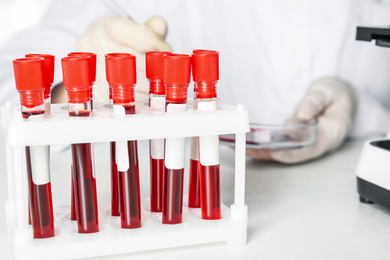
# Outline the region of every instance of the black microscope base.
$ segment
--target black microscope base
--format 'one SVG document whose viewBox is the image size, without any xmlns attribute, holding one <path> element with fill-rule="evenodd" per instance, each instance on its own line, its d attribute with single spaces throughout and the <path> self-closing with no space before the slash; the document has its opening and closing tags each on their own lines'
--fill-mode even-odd
<svg viewBox="0 0 390 260">
<path fill-rule="evenodd" d="M 357 178 L 357 184 L 358 192 L 360 196 L 360 201 L 364 203 L 376 203 L 381 205 L 390 209 L 390 191 L 358 177 Z"/>
</svg>

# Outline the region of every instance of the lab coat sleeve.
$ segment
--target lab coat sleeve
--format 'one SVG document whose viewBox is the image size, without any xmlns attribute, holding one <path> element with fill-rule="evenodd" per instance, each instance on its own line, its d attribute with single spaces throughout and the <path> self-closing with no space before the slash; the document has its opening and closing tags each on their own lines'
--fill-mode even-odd
<svg viewBox="0 0 390 260">
<path fill-rule="evenodd" d="M 373 137 L 384 137 L 386 133 L 390 127 L 390 111 L 387 109 L 379 102 L 368 94 L 358 89 L 356 93 L 357 103 L 357 108 L 355 118 L 350 136 L 354 138 Z"/>
<path fill-rule="evenodd" d="M 55 73 L 53 86 L 57 83 L 62 82 L 61 58 L 65 56 L 70 52 L 75 51 L 76 42 L 93 19 L 100 16 L 112 14 L 102 1 L 90 0 L 85 0 L 81 1 L 77 0 L 56 0 L 52 2 L 43 18 L 38 24 L 20 32 L 3 45 L 3 47 L 0 51 L 0 86 L 1 90 L 0 99 L 0 107 L 8 100 L 15 104 L 19 104 L 19 96 L 15 87 L 12 60 L 23 57 L 28 53 L 45 53 L 55 55 Z"/>
</svg>

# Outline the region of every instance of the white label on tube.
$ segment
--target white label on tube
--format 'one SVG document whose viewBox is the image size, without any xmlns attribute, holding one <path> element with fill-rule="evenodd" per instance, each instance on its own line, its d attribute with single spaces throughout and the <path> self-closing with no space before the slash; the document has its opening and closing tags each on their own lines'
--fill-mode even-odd
<svg viewBox="0 0 390 260">
<path fill-rule="evenodd" d="M 182 112 L 186 111 L 186 104 L 176 104 L 170 103 L 172 104 L 168 104 L 166 110 L 167 113 L 178 112 Z"/>
<path fill-rule="evenodd" d="M 197 137 L 191 137 L 191 148 L 190 159 L 194 160 L 199 161 L 199 138 Z"/>
<path fill-rule="evenodd" d="M 45 118 L 45 114 L 39 114 L 35 115 L 29 116 L 29 121 L 39 121 Z M 46 114 L 46 111 L 45 112 Z"/>
<path fill-rule="evenodd" d="M 181 138 L 167 138 L 166 140 L 165 149 L 165 164 L 166 168 L 171 169 L 183 169 L 184 167 L 185 161 L 184 156 L 185 158 L 185 138 L 179 137 Z"/>
<path fill-rule="evenodd" d="M 123 172 L 127 171 L 129 168 L 129 162 L 128 149 L 128 145 L 127 141 L 117 141 L 116 144 L 116 158 L 117 170 Z"/>
<path fill-rule="evenodd" d="M 203 102 L 199 100 L 197 104 L 197 109 L 199 110 L 203 110 L 210 111 L 217 110 L 217 102 L 216 100 L 208 101 Z"/>
<path fill-rule="evenodd" d="M 50 163 L 49 146 L 30 146 L 31 169 L 32 173 L 32 178 L 33 182 L 37 185 L 41 185 L 46 184 L 50 182 Z"/>
<path fill-rule="evenodd" d="M 166 168 L 171 169 L 183 169 L 185 164 L 185 140 L 184 136 L 179 138 L 167 138 L 165 144 L 165 164 Z M 167 113 L 178 112 L 182 112 L 186 110 L 186 104 L 168 104 L 167 107 Z"/>
<path fill-rule="evenodd" d="M 150 99 L 150 108 L 154 110 L 158 110 L 163 109 L 165 110 L 166 99 L 165 96 L 152 96 Z"/>
<path fill-rule="evenodd" d="M 200 136 L 199 139 L 199 146 L 200 162 L 203 166 L 207 166 L 218 165 L 219 163 L 219 138 L 216 134 L 212 136 Z"/>
<path fill-rule="evenodd" d="M 151 150 L 150 153 L 152 158 L 155 159 L 164 159 L 164 148 L 165 150 L 164 143 L 164 139 L 154 139 L 150 140 L 150 142 L 151 146 L 150 147 Z"/>
<path fill-rule="evenodd" d="M 207 166 L 218 165 L 219 163 L 219 137 L 216 135 L 212 136 L 203 136 L 199 137 L 199 146 L 200 162 L 203 166 Z M 210 111 L 217 110 L 217 101 L 215 100 L 202 102 L 200 99 L 197 105 L 197 110 Z"/>
<path fill-rule="evenodd" d="M 150 141 L 151 144 L 150 149 L 151 149 L 150 153 L 152 158 L 155 159 L 164 159 L 164 148 L 165 150 L 164 143 L 164 139 L 155 139 Z M 152 96 L 150 99 L 150 108 L 153 110 L 165 111 L 165 108 L 166 100 L 165 96 Z"/>
</svg>

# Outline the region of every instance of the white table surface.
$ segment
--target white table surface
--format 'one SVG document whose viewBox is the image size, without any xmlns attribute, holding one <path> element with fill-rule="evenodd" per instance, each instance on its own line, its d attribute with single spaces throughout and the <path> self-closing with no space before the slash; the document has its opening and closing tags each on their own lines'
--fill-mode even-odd
<svg viewBox="0 0 390 260">
<path fill-rule="evenodd" d="M 246 203 L 249 207 L 248 244 L 244 247 L 232 247 L 224 243 L 218 243 L 154 251 L 95 258 L 96 259 L 247 259 L 390 259 L 390 210 L 378 205 L 367 205 L 359 202 L 356 186 L 355 167 L 363 144 L 361 140 L 348 142 L 338 151 L 322 158 L 308 163 L 292 166 L 288 166 L 270 162 L 259 162 L 247 157 L 246 186 Z M 60 153 L 52 154 L 52 165 L 61 167 L 52 174 L 52 189 L 63 196 L 53 197 L 54 207 L 69 204 L 70 182 L 68 167 L 70 160 L 70 151 L 68 149 Z M 7 235 L 4 209 L 7 193 L 4 141 L 0 143 L 0 157 L 0 259 L 12 259 L 12 239 Z M 95 149 L 99 203 L 110 201 L 109 168 L 109 144 L 96 144 Z M 228 205 L 233 204 L 234 150 L 221 145 L 221 190 L 222 202 Z M 143 141 L 139 145 L 139 151 L 141 182 L 141 197 L 149 197 L 149 159 L 147 142 Z M 186 172 L 185 193 L 188 189 L 188 172 Z"/>
</svg>

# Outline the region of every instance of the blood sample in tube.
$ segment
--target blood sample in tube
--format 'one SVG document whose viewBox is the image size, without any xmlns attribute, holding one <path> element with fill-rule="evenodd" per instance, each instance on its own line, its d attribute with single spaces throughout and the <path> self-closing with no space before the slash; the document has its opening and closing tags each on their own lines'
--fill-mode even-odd
<svg viewBox="0 0 390 260">
<path fill-rule="evenodd" d="M 116 161 L 116 155 L 115 151 L 116 149 L 115 142 L 110 142 L 110 151 L 111 157 L 110 155 L 111 176 L 111 215 L 114 216 L 120 216 L 120 205 L 119 186 L 119 178 Z"/>
<path fill-rule="evenodd" d="M 89 66 L 89 70 L 92 72 L 89 75 L 91 84 L 92 86 L 96 79 L 96 55 L 95 53 L 87 52 L 70 52 L 72 53 L 68 53 L 68 57 L 88 57 Z M 74 188 L 75 182 L 74 184 L 73 172 L 72 175 L 72 185 L 71 190 L 72 188 L 71 205 L 71 211 L 70 216 L 71 214 L 71 220 L 76 220 L 76 210 L 75 203 L 76 205 L 74 193 Z M 93 96 L 92 87 L 88 90 L 90 96 L 91 112 L 93 109 Z M 77 113 L 79 114 L 75 114 L 72 116 L 86 116 L 81 113 Z"/>
<path fill-rule="evenodd" d="M 164 224 L 177 224 L 182 223 L 183 188 L 184 159 L 185 137 L 180 137 L 178 138 L 167 138 L 165 144 L 165 163 L 163 195 L 162 222 Z M 187 92 L 188 86 L 190 82 L 191 63 L 189 55 L 179 54 L 166 54 L 164 57 L 164 81 L 166 88 L 166 113 L 178 113 L 186 111 Z"/>
<path fill-rule="evenodd" d="M 45 80 L 44 102 L 45 114 L 50 114 L 51 110 L 51 88 L 54 78 L 54 69 L 55 57 L 54 55 L 46 54 L 27 54 L 24 56 L 29 57 L 36 57 L 43 58 L 44 60 L 44 82 Z"/>
<path fill-rule="evenodd" d="M 200 208 L 201 203 L 200 200 L 200 185 L 199 164 L 199 159 L 190 158 L 190 163 L 189 168 L 190 166 L 189 183 L 189 184 L 188 207 L 193 208 Z M 196 152 L 199 153 L 197 148 L 194 148 L 195 144 L 198 145 L 198 137 L 192 137 L 191 140 L 191 150 L 196 149 Z"/>
<path fill-rule="evenodd" d="M 50 114 L 51 112 L 51 88 L 54 78 L 54 63 L 55 59 L 54 55 L 46 54 L 26 54 L 25 57 L 29 58 L 33 57 L 42 58 L 44 59 L 44 84 L 45 88 L 44 93 L 44 113 L 46 114 Z M 29 224 L 31 224 L 31 219 L 30 206 L 29 209 Z M 31 113 L 27 113 L 29 114 L 24 114 L 25 117 L 29 117 L 31 115 L 35 115 Z M 41 114 L 41 111 L 39 111 L 35 114 Z"/>
<path fill-rule="evenodd" d="M 221 219 L 220 185 L 219 158 L 219 140 L 218 136 L 200 136 L 199 140 L 200 186 L 201 210 L 203 219 Z M 218 52 L 210 50 L 195 50 L 192 55 L 192 72 L 196 93 L 197 110 L 217 110 L 217 98 L 216 85 L 219 79 Z"/>
<path fill-rule="evenodd" d="M 47 238 L 55 236 L 50 176 L 49 146 L 31 146 L 26 148 L 26 154 L 27 172 L 29 184 L 29 203 L 30 207 L 29 214 L 33 229 L 33 234 L 34 238 Z M 34 116 L 44 114 L 45 107 L 44 102 L 45 78 L 45 66 L 44 59 L 40 57 L 26 57 L 26 58 L 14 60 L 14 70 L 16 87 L 20 94 L 21 105 L 21 109 L 23 117 L 29 119 Z"/>
<path fill-rule="evenodd" d="M 141 206 L 140 197 L 139 174 L 137 141 L 122 141 L 115 144 L 115 161 L 118 173 L 119 187 L 119 197 L 121 226 L 123 228 L 138 228 L 142 226 L 141 219 Z M 136 69 L 135 56 L 125 53 L 111 53 L 106 55 L 106 77 L 112 91 L 112 98 L 113 106 L 122 106 L 126 114 L 135 114 L 135 108 L 134 89 L 136 82 Z"/>
<path fill-rule="evenodd" d="M 73 165 L 71 167 L 71 206 L 70 219 L 74 221 L 77 220 L 76 217 L 76 210 L 75 193 L 75 189 L 74 187 L 75 183 L 75 179 Z"/>
<path fill-rule="evenodd" d="M 146 76 L 149 81 L 149 104 L 152 113 L 164 113 L 165 109 L 166 93 L 163 79 L 164 75 L 164 55 L 171 53 L 169 52 L 152 51 L 145 54 L 146 70 Z M 164 163 L 164 139 L 154 139 L 149 141 L 150 155 L 150 207 L 152 212 L 162 212 L 162 191 L 163 185 Z"/>
<path fill-rule="evenodd" d="M 72 52 L 67 54 L 70 57 L 88 57 L 89 59 L 89 68 L 91 72 L 89 75 L 90 77 L 90 81 L 92 82 L 92 86 L 96 80 L 96 62 L 97 56 L 95 53 L 89 52 Z M 93 88 L 90 88 L 89 90 L 91 106 L 91 110 L 93 110 Z"/>
<path fill-rule="evenodd" d="M 74 188 L 74 194 L 76 209 L 76 215 L 78 230 L 79 233 L 93 233 L 99 231 L 98 216 L 98 210 L 96 188 L 96 181 L 93 166 L 93 148 L 91 143 L 78 143 L 76 144 L 71 144 Z M 70 117 L 89 117 L 92 109 L 91 98 L 91 92 L 93 75 L 90 75 L 93 71 L 90 66 L 90 61 L 91 57 L 87 56 L 72 56 L 62 58 L 63 82 L 68 95 L 68 111 Z"/>
</svg>

